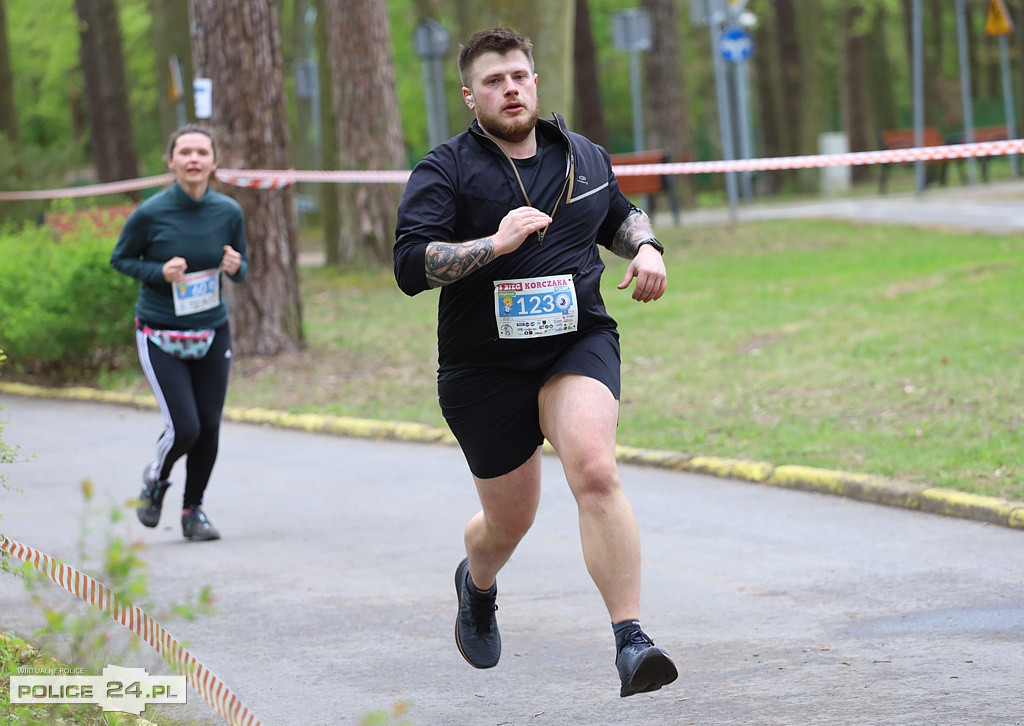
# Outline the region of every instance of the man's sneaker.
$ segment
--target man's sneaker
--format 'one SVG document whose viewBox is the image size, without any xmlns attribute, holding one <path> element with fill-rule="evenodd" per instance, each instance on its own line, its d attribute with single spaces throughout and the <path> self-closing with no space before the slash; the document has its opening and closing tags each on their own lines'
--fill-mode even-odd
<svg viewBox="0 0 1024 726">
<path fill-rule="evenodd" d="M 139 504 L 136 510 L 139 521 L 146 527 L 153 528 L 158 525 L 161 513 L 164 496 L 171 483 L 167 481 L 160 481 L 150 475 L 150 466 L 143 471 L 143 485 L 139 497 Z"/>
<path fill-rule="evenodd" d="M 654 646 L 653 641 L 641 630 L 635 630 L 627 636 L 616 657 L 616 664 L 621 681 L 620 697 L 625 697 L 640 693 L 655 691 L 677 679 L 678 674 L 675 664 L 665 651 Z"/>
<path fill-rule="evenodd" d="M 193 507 L 195 508 L 182 510 L 181 522 L 184 537 L 193 541 L 201 541 L 216 540 L 220 538 L 220 534 L 216 528 L 212 525 L 200 506 Z"/>
<path fill-rule="evenodd" d="M 495 611 L 496 587 L 489 592 L 474 596 L 469 589 L 469 567 L 467 558 L 460 563 L 455 574 L 455 585 L 459 603 L 455 632 L 456 641 L 459 651 L 470 665 L 482 669 L 494 667 L 499 661 L 501 650 L 501 641 L 496 622 Z"/>
</svg>

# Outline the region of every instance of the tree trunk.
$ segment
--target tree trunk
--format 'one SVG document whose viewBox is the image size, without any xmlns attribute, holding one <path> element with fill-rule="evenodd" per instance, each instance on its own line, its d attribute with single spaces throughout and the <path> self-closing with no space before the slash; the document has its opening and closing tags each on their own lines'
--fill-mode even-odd
<svg viewBox="0 0 1024 726">
<path fill-rule="evenodd" d="M 574 51 L 576 110 L 579 120 L 578 127 L 581 133 L 596 143 L 607 148 L 608 140 L 599 85 L 597 55 L 591 26 L 588 0 L 576 0 L 576 16 L 574 32 Z"/>
<path fill-rule="evenodd" d="M 196 76 L 212 79 L 212 118 L 208 120 L 218 135 L 218 166 L 222 168 L 289 169 L 291 165 L 278 16 L 273 0 L 191 0 L 191 29 Z M 238 200 L 245 214 L 251 272 L 243 285 L 230 286 L 233 337 L 239 354 L 273 355 L 298 348 L 303 340 L 298 275 L 297 234 L 293 188 L 289 186 L 279 190 L 253 190 L 228 187 L 223 190 Z"/>
<path fill-rule="evenodd" d="M 793 51 L 790 46 L 783 47 L 783 39 L 787 39 L 792 33 L 780 33 L 778 29 L 794 22 L 792 4 L 786 0 L 782 0 L 763 9 L 757 31 L 757 50 L 753 56 L 756 82 L 755 87 L 761 112 L 761 135 L 765 157 L 777 157 L 794 156 L 794 130 L 788 109 L 792 108 L 792 98 L 796 91 L 790 77 L 794 74 L 785 70 Z M 774 171 L 758 176 L 758 184 L 763 194 L 774 194 L 794 175 L 792 171 Z"/>
<path fill-rule="evenodd" d="M 337 123 L 332 103 L 333 87 L 330 65 L 330 54 L 328 46 L 326 0 L 317 0 L 317 20 L 315 26 L 320 99 L 321 156 L 319 165 L 324 169 L 336 169 L 339 161 L 337 139 Z M 334 183 L 321 183 L 320 188 L 320 211 L 326 266 L 336 266 L 340 263 L 339 250 L 339 241 L 341 237 L 341 223 L 339 211 L 340 202 L 339 185 Z"/>
<path fill-rule="evenodd" d="M 680 25 L 677 0 L 643 0 L 643 6 L 648 10 L 652 28 L 652 47 L 644 56 L 646 97 L 655 101 L 647 104 L 647 147 L 653 149 L 665 149 L 676 159 L 692 157 L 692 136 L 680 36 Z M 692 205 L 696 199 L 689 175 L 677 175 L 674 181 L 683 204 Z"/>
<path fill-rule="evenodd" d="M 80 49 L 79 53 L 83 74 L 91 136 L 91 149 L 99 181 L 106 182 L 137 178 L 139 174 L 137 157 L 134 144 L 120 30 L 115 0 L 74 0 L 79 20 Z M 129 195 L 138 198 L 136 192 Z"/>
<path fill-rule="evenodd" d="M 0 133 L 6 134 L 10 141 L 15 142 L 19 141 L 19 130 L 14 98 L 13 80 L 10 57 L 4 0 L 0 0 Z"/>
<path fill-rule="evenodd" d="M 335 113 L 340 168 L 346 170 L 390 170 L 406 168 L 404 140 L 398 103 L 387 6 L 384 0 L 328 0 L 325 4 L 333 93 L 332 103 Z M 377 265 L 391 264 L 395 221 L 401 188 L 392 184 L 343 184 L 340 190 L 341 237 L 338 241 L 340 260 L 347 262 L 363 259 Z"/>
<path fill-rule="evenodd" d="M 149 8 L 152 19 L 151 34 L 155 58 L 155 76 L 157 80 L 157 106 L 161 137 L 166 140 L 173 131 L 193 116 L 193 101 L 192 84 L 193 70 L 191 44 L 189 32 L 189 0 L 149 0 Z M 171 75 L 172 57 L 177 57 L 181 72 L 181 88 L 176 88 Z M 174 94 L 180 91 L 181 96 L 176 98 Z"/>
<path fill-rule="evenodd" d="M 798 78 L 793 80 L 800 86 L 797 94 L 800 104 L 791 108 L 796 115 L 792 118 L 793 126 L 797 129 L 795 153 L 805 155 L 817 153 L 818 136 L 824 125 L 825 97 L 831 97 L 824 85 L 824 75 L 822 67 L 825 57 L 821 28 L 830 25 L 824 22 L 824 10 L 820 3 L 802 3 L 796 19 Z M 802 169 L 797 172 L 797 189 L 802 192 L 815 191 L 820 178 L 820 169 Z"/>
<path fill-rule="evenodd" d="M 841 56 L 842 77 L 840 106 L 843 120 L 842 126 L 848 140 L 850 151 L 865 151 L 873 148 L 870 97 L 867 92 L 870 85 L 867 62 L 868 37 L 863 30 L 865 12 L 859 0 L 845 0 L 840 10 L 839 27 L 842 41 Z M 862 182 L 871 177 L 871 168 L 867 165 L 851 166 L 851 176 L 854 182 Z"/>
<path fill-rule="evenodd" d="M 1016 121 L 1015 128 L 1018 137 L 1024 137 L 1024 0 L 1019 0 L 1016 4 L 1016 12 L 1008 9 L 1014 22 L 1013 34 L 1008 43 L 1011 59 L 1013 55 L 1012 47 L 1016 45 L 1016 58 L 1011 60 L 1012 76 L 1016 81 L 1013 91 L 1016 109 Z"/>
</svg>

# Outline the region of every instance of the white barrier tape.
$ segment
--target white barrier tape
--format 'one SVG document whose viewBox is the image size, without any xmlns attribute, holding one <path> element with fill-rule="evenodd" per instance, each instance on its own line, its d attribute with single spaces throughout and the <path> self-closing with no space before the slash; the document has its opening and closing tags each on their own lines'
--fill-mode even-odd
<svg viewBox="0 0 1024 726">
<path fill-rule="evenodd" d="M 1024 153 L 1024 139 L 836 154 L 716 161 L 612 166 L 617 176 L 674 175 L 774 170 L 930 161 Z M 232 186 L 261 190 L 277 189 L 299 182 L 356 183 L 406 183 L 410 174 L 409 170 L 322 171 L 221 169 L 216 172 L 217 179 Z M 148 178 L 71 188 L 36 191 L 0 192 L 0 201 L 34 200 L 89 196 L 144 189 L 170 183 L 173 176 L 167 174 Z"/>
<path fill-rule="evenodd" d="M 260 721 L 239 698 L 147 613 L 137 606 L 123 603 L 105 586 L 77 569 L 21 543 L 0 535 L 0 549 L 29 564 L 60 587 L 108 615 L 115 621 L 139 636 L 184 676 L 192 687 L 232 726 L 260 726 Z"/>
</svg>

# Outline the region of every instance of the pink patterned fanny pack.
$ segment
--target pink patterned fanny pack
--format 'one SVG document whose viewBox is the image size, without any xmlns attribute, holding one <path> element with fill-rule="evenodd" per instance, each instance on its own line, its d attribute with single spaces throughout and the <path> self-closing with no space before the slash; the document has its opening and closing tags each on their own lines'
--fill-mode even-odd
<svg viewBox="0 0 1024 726">
<path fill-rule="evenodd" d="M 212 329 L 179 330 L 161 329 L 155 329 L 145 324 L 141 324 L 140 329 L 146 337 L 167 354 L 182 360 L 196 360 L 204 358 L 212 345 L 216 331 Z"/>
</svg>

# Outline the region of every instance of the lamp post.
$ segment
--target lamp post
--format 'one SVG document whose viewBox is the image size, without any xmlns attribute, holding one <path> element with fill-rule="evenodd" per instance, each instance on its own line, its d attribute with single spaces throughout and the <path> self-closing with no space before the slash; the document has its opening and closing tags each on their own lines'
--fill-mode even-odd
<svg viewBox="0 0 1024 726">
<path fill-rule="evenodd" d="M 613 45 L 616 49 L 628 52 L 630 56 L 630 69 L 634 151 L 644 150 L 642 88 L 642 83 L 639 53 L 649 50 L 652 44 L 652 34 L 649 13 L 644 9 L 630 9 L 614 13 L 612 17 Z"/>
<path fill-rule="evenodd" d="M 440 62 L 450 47 L 450 33 L 435 19 L 423 19 L 418 22 L 414 30 L 414 48 L 422 63 L 423 81 L 428 123 L 428 138 L 431 149 L 448 138 L 447 111 L 444 95 L 443 69 Z"/>
</svg>

